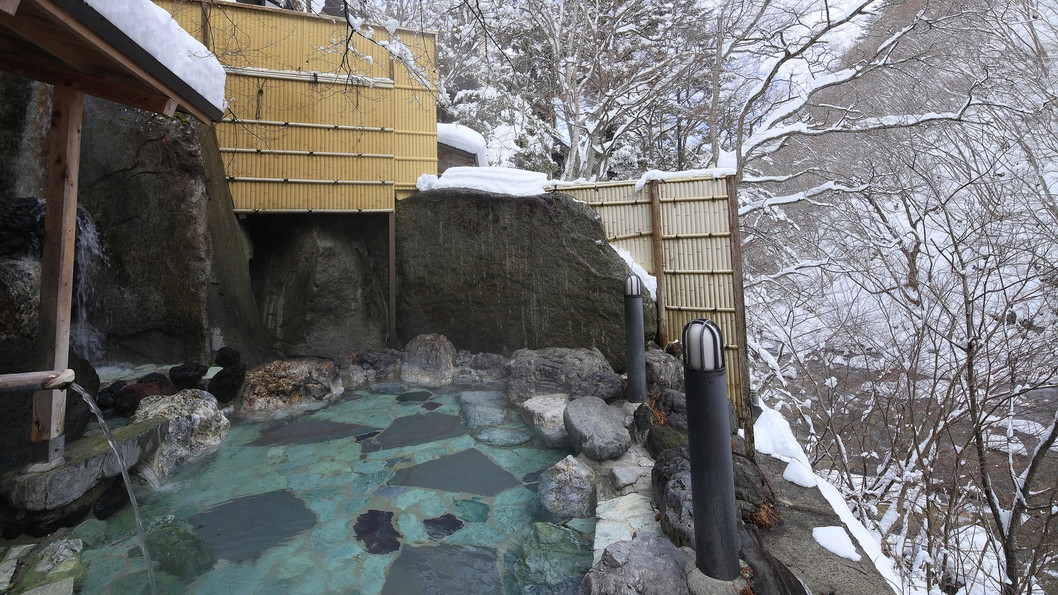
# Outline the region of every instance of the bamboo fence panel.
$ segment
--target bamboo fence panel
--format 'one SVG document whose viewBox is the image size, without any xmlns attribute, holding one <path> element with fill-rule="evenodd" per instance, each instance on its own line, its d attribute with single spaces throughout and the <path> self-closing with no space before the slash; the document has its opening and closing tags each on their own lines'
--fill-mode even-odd
<svg viewBox="0 0 1058 595">
<path fill-rule="evenodd" d="M 328 16 L 211 0 L 185 1 L 157 0 L 180 24 L 216 53 L 227 73 L 226 93 L 229 103 L 225 120 L 215 127 L 236 211 L 393 211 L 398 193 L 411 193 L 420 174 L 437 172 L 435 35 L 397 28 L 391 35 L 385 28 L 374 26 L 371 39 L 350 32 L 344 21 Z M 394 59 L 384 45 L 398 41 L 406 48 L 401 61 Z"/>
<path fill-rule="evenodd" d="M 718 324 L 724 333 L 729 397 L 741 408 L 743 386 L 739 351 L 745 347 L 740 344 L 738 312 L 743 306 L 737 302 L 736 282 L 733 264 L 736 252 L 733 248 L 729 214 L 730 200 L 728 179 L 702 177 L 649 182 L 654 185 L 660 205 L 661 261 L 664 284 L 658 290 L 665 309 L 665 329 L 670 340 L 681 338 L 684 325 L 697 318 L 709 318 Z M 555 186 L 554 191 L 570 195 L 589 204 L 598 214 L 609 242 L 613 247 L 627 250 L 638 264 L 658 278 L 658 265 L 655 261 L 650 189 L 648 185 L 636 192 L 636 181 Z"/>
</svg>

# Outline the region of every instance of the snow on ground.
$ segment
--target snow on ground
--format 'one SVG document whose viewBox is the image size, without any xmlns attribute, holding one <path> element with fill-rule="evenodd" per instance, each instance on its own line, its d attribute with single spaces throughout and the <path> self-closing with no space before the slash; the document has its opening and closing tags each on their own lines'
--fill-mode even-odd
<svg viewBox="0 0 1058 595">
<path fill-rule="evenodd" d="M 211 103 L 220 109 L 225 108 L 225 73 L 218 59 L 199 42 L 179 26 L 169 13 L 149 0 L 85 0 L 85 2 L 198 92 Z"/>
<path fill-rule="evenodd" d="M 925 595 L 925 590 L 905 585 L 896 570 L 893 561 L 882 552 L 880 542 L 854 515 L 836 487 L 824 480 L 816 483 L 822 495 L 826 498 L 861 548 L 873 562 L 882 576 L 893 588 L 896 593 L 911 595 Z M 763 410 L 754 425 L 755 446 L 758 452 L 770 455 L 781 461 L 794 462 L 805 467 L 811 468 L 806 455 L 797 441 L 788 423 L 781 414 L 761 402 L 761 406 Z M 828 545 L 820 542 L 824 547 Z"/>
<path fill-rule="evenodd" d="M 861 558 L 852 542 L 845 530 L 843 526 L 830 526 L 828 527 L 818 527 L 813 529 L 813 538 L 824 548 L 839 556 L 858 562 Z"/>
<path fill-rule="evenodd" d="M 471 128 L 459 124 L 443 123 L 437 123 L 438 142 L 446 145 L 476 155 L 476 166 L 483 167 L 488 166 L 488 149 L 487 144 L 483 136 Z"/>
</svg>

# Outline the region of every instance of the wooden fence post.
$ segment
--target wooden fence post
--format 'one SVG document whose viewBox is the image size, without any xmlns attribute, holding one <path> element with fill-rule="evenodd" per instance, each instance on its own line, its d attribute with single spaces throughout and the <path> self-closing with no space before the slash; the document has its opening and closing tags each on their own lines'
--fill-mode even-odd
<svg viewBox="0 0 1058 595">
<path fill-rule="evenodd" d="M 45 206 L 44 242 L 41 261 L 42 265 L 38 335 L 38 365 L 40 370 L 64 370 L 68 362 L 75 247 L 77 204 L 77 189 L 83 107 L 83 92 L 57 84 L 53 89 L 51 127 L 48 134 L 48 157 Z M 43 390 L 34 393 L 29 471 L 51 468 L 62 463 L 64 451 L 65 390 Z"/>
<path fill-rule="evenodd" d="M 652 255 L 654 266 L 654 272 L 657 282 L 656 302 L 657 314 L 657 343 L 663 350 L 668 343 L 667 314 L 666 308 L 667 304 L 665 270 L 665 258 L 663 242 L 663 230 L 661 218 L 661 207 L 658 189 L 659 180 L 649 180 L 647 185 L 651 203 Z"/>
<path fill-rule="evenodd" d="M 742 254 L 739 223 L 736 176 L 727 176 L 728 214 L 730 232 L 732 272 L 736 331 L 738 346 L 738 367 L 740 394 L 731 396 L 736 406 L 739 425 L 744 431 L 747 455 L 750 459 L 755 459 L 755 447 L 750 392 L 749 362 L 742 262 Z"/>
</svg>

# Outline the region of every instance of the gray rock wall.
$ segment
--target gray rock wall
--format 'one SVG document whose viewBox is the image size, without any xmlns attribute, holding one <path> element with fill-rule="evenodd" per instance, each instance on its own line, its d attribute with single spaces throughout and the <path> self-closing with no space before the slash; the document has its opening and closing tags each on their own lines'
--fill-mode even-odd
<svg viewBox="0 0 1058 595">
<path fill-rule="evenodd" d="M 89 319 L 96 328 L 106 330 L 108 360 L 173 362 L 197 359 L 208 362 L 211 352 L 224 345 L 235 346 L 250 360 L 259 358 L 266 341 L 250 290 L 246 248 L 242 243 L 219 161 L 219 153 L 201 147 L 212 142 L 212 129 L 177 118 L 162 118 L 100 100 L 86 98 L 79 201 L 94 219 L 110 264 L 104 277 L 96 281 Z"/>
<path fill-rule="evenodd" d="M 355 215 L 263 214 L 250 217 L 247 221 L 254 252 L 251 267 L 257 299 L 265 325 L 276 339 L 276 348 L 288 357 L 303 356 L 335 358 L 348 355 L 353 351 L 383 348 L 387 343 L 387 307 L 385 286 L 389 283 L 386 258 L 388 221 L 384 215 Z"/>
</svg>

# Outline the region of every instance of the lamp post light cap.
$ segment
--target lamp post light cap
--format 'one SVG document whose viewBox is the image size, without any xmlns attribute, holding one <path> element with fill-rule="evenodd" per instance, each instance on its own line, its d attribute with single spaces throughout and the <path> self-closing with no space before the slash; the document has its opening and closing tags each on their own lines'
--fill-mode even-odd
<svg viewBox="0 0 1058 595">
<path fill-rule="evenodd" d="M 624 292 L 626 297 L 642 297 L 642 282 L 638 275 L 631 273 L 625 278 Z"/>
<path fill-rule="evenodd" d="M 696 319 L 685 325 L 683 332 L 683 350 L 685 367 L 693 370 L 708 371 L 719 370 L 725 368 L 722 332 L 716 323 L 707 319 Z"/>
</svg>

